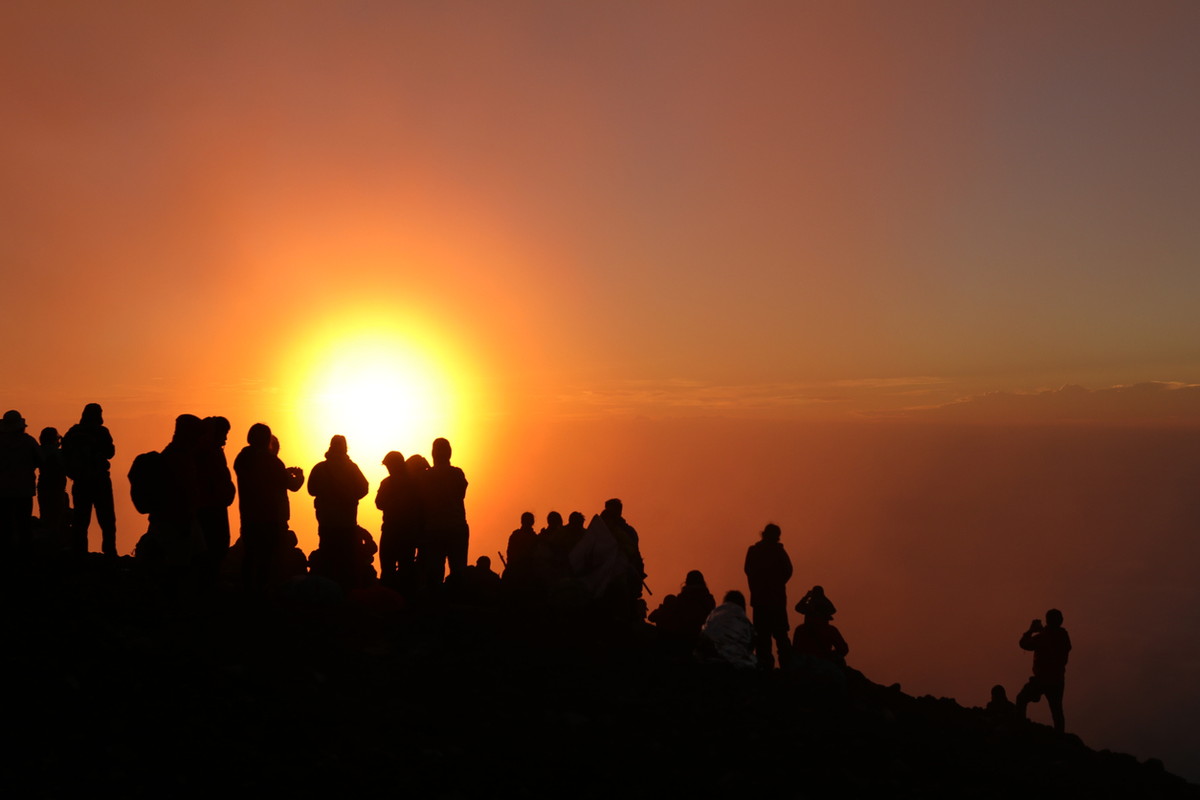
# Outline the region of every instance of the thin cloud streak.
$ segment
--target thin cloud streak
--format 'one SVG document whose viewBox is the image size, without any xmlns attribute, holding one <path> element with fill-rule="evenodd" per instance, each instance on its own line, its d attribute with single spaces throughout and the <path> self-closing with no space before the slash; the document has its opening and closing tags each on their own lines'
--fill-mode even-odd
<svg viewBox="0 0 1200 800">
<path fill-rule="evenodd" d="M 865 408 L 893 408 L 910 405 L 913 398 L 944 399 L 947 380 L 931 376 L 867 378 L 814 382 L 787 382 L 724 384 L 690 380 L 630 380 L 598 387 L 574 388 L 551 399 L 561 416 L 572 418 L 599 416 L 650 416 L 711 415 L 735 417 L 856 416 Z"/>
<path fill-rule="evenodd" d="M 899 417 L 915 420 L 979 424 L 1109 424 L 1149 426 L 1200 426 L 1200 385 L 1167 381 L 1148 381 L 1093 390 L 1077 385 L 1067 385 L 1057 389 L 1028 393 L 1000 391 L 969 397 L 949 403 L 906 409 Z"/>
</svg>

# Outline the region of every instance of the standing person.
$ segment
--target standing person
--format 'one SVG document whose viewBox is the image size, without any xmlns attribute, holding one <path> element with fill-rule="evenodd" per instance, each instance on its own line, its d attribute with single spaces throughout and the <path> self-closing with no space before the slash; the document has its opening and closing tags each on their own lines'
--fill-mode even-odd
<svg viewBox="0 0 1200 800">
<path fill-rule="evenodd" d="M 465 495 L 468 483 L 463 470 L 450 464 L 452 450 L 447 438 L 437 438 L 432 445 L 433 466 L 423 475 L 423 493 L 425 513 L 426 537 L 431 546 L 431 557 L 426 563 L 427 579 L 431 585 L 442 582 L 447 561 L 451 573 L 467 567 L 469 531 L 465 510 Z"/>
<path fill-rule="evenodd" d="M 304 484 L 304 473 L 301 467 L 286 467 L 287 481 L 286 486 L 287 490 L 280 499 L 282 520 L 284 530 L 290 532 L 290 501 L 288 497 L 288 492 L 297 492 Z M 269 449 L 272 456 L 279 457 L 281 446 L 277 437 L 272 434 L 270 438 L 270 444 Z M 295 539 L 294 534 L 291 538 Z"/>
<path fill-rule="evenodd" d="M 637 574 L 630 577 L 630 589 L 635 599 L 642 596 L 642 583 L 646 576 L 643 559 L 640 550 L 640 541 L 638 532 L 623 516 L 623 502 L 618 498 L 611 498 L 605 502 L 604 509 L 599 515 L 615 538 L 628 559 L 632 570 Z"/>
<path fill-rule="evenodd" d="M 591 597 L 598 619 L 621 626 L 634 620 L 645 620 L 647 608 L 641 598 L 645 573 L 639 547 L 639 533 L 623 518 L 623 505 L 620 499 L 613 498 L 605 502 L 603 511 L 592 519 L 583 535 L 569 553 L 569 562 L 571 571 Z"/>
<path fill-rule="evenodd" d="M 198 454 L 202 447 L 204 432 L 203 420 L 195 415 L 185 413 L 176 417 L 172 439 L 161 452 L 162 487 L 164 491 L 161 506 L 149 514 L 149 529 L 158 539 L 165 565 L 180 577 L 190 579 L 196 560 L 205 550 L 204 537 L 198 517 L 201 493 L 200 471 L 198 467 Z"/>
<path fill-rule="evenodd" d="M 72 535 L 75 541 L 75 549 L 82 554 L 88 552 L 88 535 L 93 509 L 101 532 L 101 552 L 108 557 L 116 557 L 116 528 L 110 467 L 110 461 L 116 452 L 110 432 L 103 424 L 102 407 L 96 403 L 89 403 L 84 408 L 79 423 L 71 427 L 63 438 L 62 449 L 68 476 L 73 480 L 72 497 L 74 508 Z"/>
<path fill-rule="evenodd" d="M 787 633 L 789 629 L 787 610 L 786 584 L 792 575 L 792 564 L 780 541 L 782 531 L 778 525 L 769 522 L 762 531 L 760 541 L 748 548 L 744 568 L 749 584 L 756 640 L 755 647 L 759 665 L 765 669 L 772 669 L 775 663 L 771 648 L 771 639 L 775 640 L 781 667 L 790 655 Z"/>
<path fill-rule="evenodd" d="M 423 524 L 423 515 L 419 480 L 410 471 L 402 453 L 391 450 L 382 461 L 389 474 L 380 484 L 376 497 L 376 507 L 382 511 L 382 522 L 379 549 L 381 580 L 384 584 L 405 593 L 410 593 L 414 586 L 414 564 Z"/>
<path fill-rule="evenodd" d="M 529 571 L 532 563 L 534 551 L 537 544 L 537 534 L 533 529 L 535 518 L 534 513 L 526 511 L 521 514 L 520 527 L 512 532 L 508 540 L 506 555 L 506 572 L 515 568 L 515 572 Z"/>
<path fill-rule="evenodd" d="M 351 528 L 357 525 L 358 501 L 368 493 L 369 484 L 358 466 L 349 458 L 346 437 L 336 434 L 331 440 L 324 460 L 313 467 L 310 473 L 308 491 L 314 498 L 314 508 L 319 526 L 330 528 Z"/>
<path fill-rule="evenodd" d="M 341 434 L 331 437 L 330 445 L 324 460 L 313 466 L 308 481 L 308 491 L 314 498 L 314 506 L 318 524 L 319 550 L 319 568 L 324 574 L 344 587 L 352 587 L 359 582 L 359 556 L 361 548 L 361 536 L 357 523 L 358 501 L 368 494 L 369 484 L 359 467 L 349 458 L 347 441 Z"/>
<path fill-rule="evenodd" d="M 1028 702 L 1037 702 L 1044 695 L 1051 712 L 1055 732 L 1063 733 L 1065 727 L 1062 703 L 1065 686 L 1065 669 L 1071 648 L 1071 642 L 1067 631 L 1063 627 L 1063 616 L 1060 610 L 1051 609 L 1046 612 L 1045 627 L 1040 619 L 1034 619 L 1029 628 L 1021 637 L 1019 645 L 1023 650 L 1034 652 L 1032 675 L 1016 697 L 1017 710 L 1023 719 L 1025 715 Z"/>
<path fill-rule="evenodd" d="M 197 451 L 197 464 L 200 489 L 197 516 L 204 536 L 206 549 L 203 558 L 204 569 L 209 579 L 215 581 L 222 562 L 230 546 L 230 527 L 228 509 L 235 499 L 235 488 L 224 450 L 231 425 L 225 417 L 211 416 L 203 419 L 203 434 L 201 444 Z"/>
<path fill-rule="evenodd" d="M 70 504 L 66 489 L 67 478 L 65 461 L 61 449 L 61 439 L 56 428 L 46 427 L 39 434 L 41 464 L 38 472 L 37 487 L 38 512 L 42 534 L 48 536 L 56 549 L 71 546 L 68 540 Z"/>
<path fill-rule="evenodd" d="M 255 423 L 248 431 L 247 444 L 234 460 L 234 471 L 237 476 L 243 562 L 243 586 L 248 593 L 261 593 L 267 585 L 271 564 L 284 544 L 289 510 L 288 491 L 297 491 L 303 483 L 303 471 L 297 468 L 287 468 L 276 454 L 275 440 L 267 424 Z"/>
<path fill-rule="evenodd" d="M 0 424 L 0 555 L 6 558 L 25 549 L 30 529 L 36 485 L 35 473 L 41 464 L 37 440 L 26 432 L 27 425 L 21 414 L 14 409 L 4 414 Z"/>
</svg>

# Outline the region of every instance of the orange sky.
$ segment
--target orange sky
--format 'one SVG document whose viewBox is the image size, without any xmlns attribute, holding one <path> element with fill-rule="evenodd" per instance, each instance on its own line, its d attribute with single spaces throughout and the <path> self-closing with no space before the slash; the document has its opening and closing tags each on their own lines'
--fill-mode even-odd
<svg viewBox="0 0 1200 800">
<path fill-rule="evenodd" d="M 1012 490 L 1021 502 L 1052 503 L 1063 539 L 1056 558 L 1065 582 L 1012 577 L 1028 559 L 981 578 L 987 609 L 959 619 L 938 574 L 884 546 L 919 534 L 896 508 L 907 501 L 927 510 L 929 542 L 962 540 L 954 515 L 980 522 L 1003 475 L 974 438 L 1017 429 L 1051 437 L 998 453 L 1016 470 L 1020 453 L 1040 465 L 1062 431 L 1094 430 L 1096 459 L 1123 463 L 1114 429 L 1137 429 L 1150 450 L 1200 425 L 1198 271 L 1200 10 L 1194 3 L 711 3 L 631 3 L 8 3 L 0 36 L 0 263 L 4 263 L 5 406 L 20 409 L 34 429 L 70 426 L 86 402 L 102 402 L 119 450 L 113 473 L 123 477 L 134 454 L 165 445 L 176 413 L 223 414 L 232 419 L 231 458 L 252 422 L 269 422 L 282 436 L 284 461 L 311 469 L 331 434 L 397 424 L 386 436 L 351 435 L 351 454 L 377 483 L 386 451 L 427 452 L 433 435 L 448 435 L 468 476 L 473 555 L 499 550 L 522 510 L 595 513 L 607 497 L 620 495 L 645 538 L 652 585 L 661 595 L 699 565 L 718 592 L 740 583 L 740 557 L 768 518 L 782 525 L 802 582 L 827 582 L 869 675 L 981 703 L 992 681 L 1018 681 L 1026 664 L 1012 642 L 1030 617 L 1057 603 L 1095 641 L 1106 631 L 1079 611 L 1110 612 L 1089 574 L 1065 568 L 1099 521 L 1068 510 L 1127 485 L 1105 474 L 1058 485 L 1046 496 Z M 1162 493 L 1139 483 L 1126 508 L 1153 501 L 1164 519 L 1136 541 L 1190 549 L 1192 462 L 1173 458 Z M 1089 732 L 1109 745 L 1159 755 L 1160 738 L 1121 743 L 1122 719 L 1076 707 Z M 920 638 L 940 609 L 952 617 L 934 626 L 975 631 L 969 645 Z M 121 496 L 119 549 L 129 552 L 144 524 Z M 946 569 L 976 568 L 987 547 L 972 539 Z M 311 505 L 295 502 L 297 531 L 312 546 Z M 941 487 L 976 475 L 957 511 Z M 352 347 L 386 353 L 376 371 L 355 364 Z M 344 423 L 321 398 L 350 386 Z M 1169 570 L 1180 550 L 1151 544 L 1151 562 Z M 1200 744 L 1196 723 L 1169 722 L 1176 739 Z M 925 653 L 959 646 L 950 666 L 931 668 Z M 922 615 L 896 614 L 896 593 L 911 596 Z M 1005 666 L 988 671 L 972 653 L 994 654 Z"/>
</svg>

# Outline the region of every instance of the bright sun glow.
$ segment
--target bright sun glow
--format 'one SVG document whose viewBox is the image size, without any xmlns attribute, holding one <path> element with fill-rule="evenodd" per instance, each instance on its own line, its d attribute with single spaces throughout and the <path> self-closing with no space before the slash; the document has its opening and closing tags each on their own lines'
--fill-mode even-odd
<svg viewBox="0 0 1200 800">
<path fill-rule="evenodd" d="M 412 442 L 407 449 L 412 450 L 416 431 L 425 431 L 424 440 L 445 418 L 450 395 L 431 364 L 423 363 L 411 353 L 399 352 L 394 344 L 356 342 L 346 347 L 333 363 L 327 366 L 306 400 L 312 405 L 305 416 L 315 423 L 314 427 L 341 434 L 360 447 L 399 449 L 401 440 Z"/>
<path fill-rule="evenodd" d="M 428 457 L 432 440 L 442 435 L 453 439 L 468 427 L 465 398 L 470 397 L 470 377 L 461 360 L 445 345 L 432 341 L 427 333 L 408 331 L 393 323 L 368 316 L 348 325 L 333 326 L 307 344 L 292 370 L 298 382 L 295 399 L 300 447 L 319 458 L 335 433 L 346 436 L 352 458 L 368 473 L 382 471 L 376 467 L 389 450 L 397 450 L 408 456 L 417 452 Z"/>
</svg>

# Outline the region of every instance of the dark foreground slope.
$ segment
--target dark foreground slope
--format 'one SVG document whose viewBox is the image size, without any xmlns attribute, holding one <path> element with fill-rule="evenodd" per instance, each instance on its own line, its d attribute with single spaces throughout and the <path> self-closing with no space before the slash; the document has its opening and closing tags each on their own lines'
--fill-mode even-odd
<svg viewBox="0 0 1200 800">
<path fill-rule="evenodd" d="M 317 591 L 285 603 L 249 608 L 230 597 L 201 608 L 154 592 L 134 572 L 91 565 L 50 574 L 11 576 L 4 586 L 3 719 L 11 737 L 0 758 L 3 786 L 24 796 L 78 796 L 82 791 L 163 797 L 222 793 L 315 796 L 405 794 L 416 797 L 615 797 L 743 796 L 1022 797 L 1038 792 L 1081 797 L 1200 797 L 1200 789 L 1131 756 L 1090 750 L 1077 739 L 1031 723 L 999 720 L 945 699 L 915 698 L 860 678 L 839 698 L 789 673 L 747 674 L 669 659 L 656 647 L 648 629 L 617 637 L 583 634 L 567 639 L 540 626 L 516 625 L 503 615 L 407 613 L 387 593 L 370 593 L 339 605 Z"/>
</svg>

